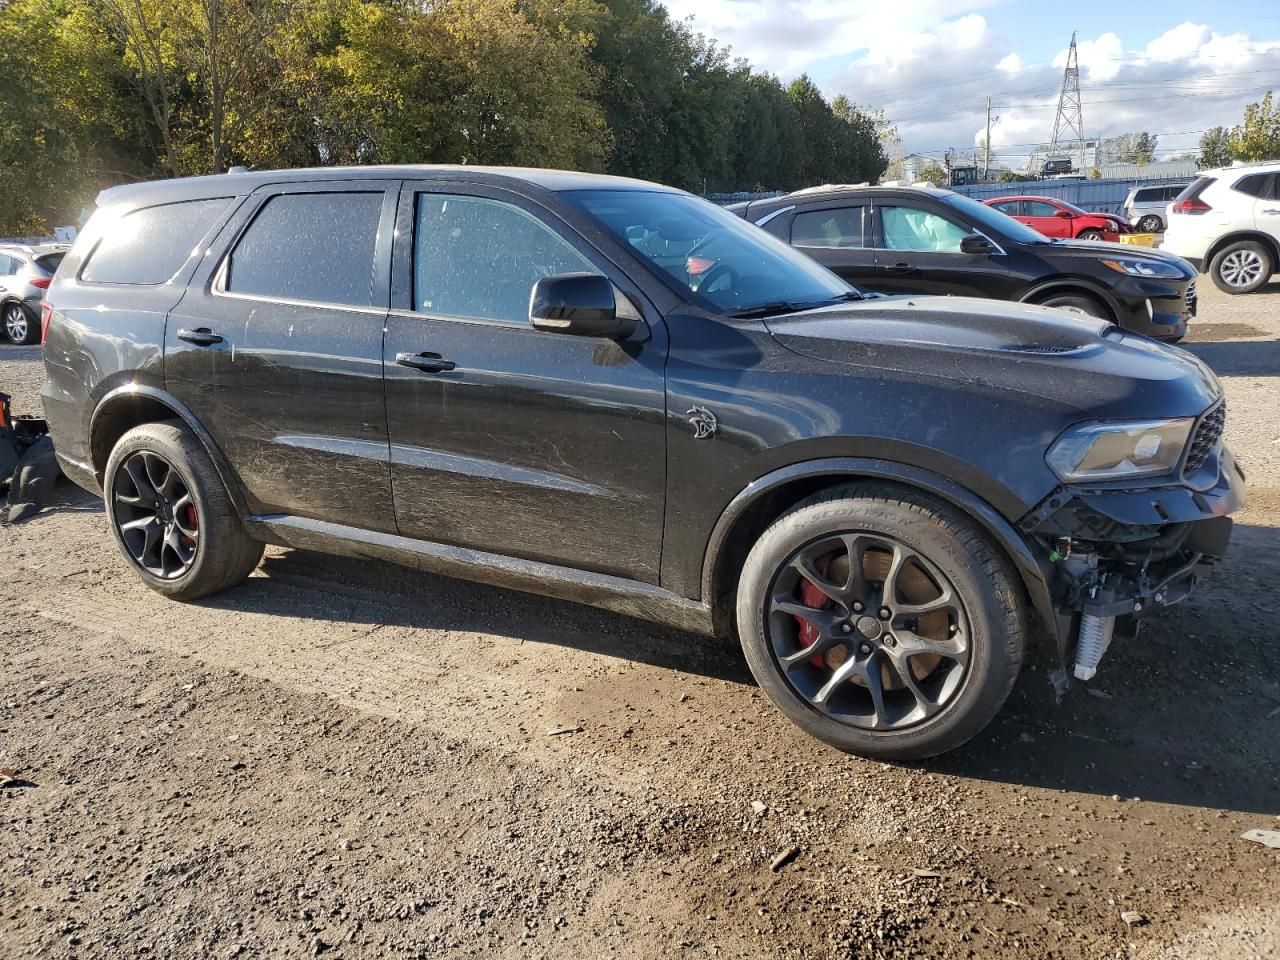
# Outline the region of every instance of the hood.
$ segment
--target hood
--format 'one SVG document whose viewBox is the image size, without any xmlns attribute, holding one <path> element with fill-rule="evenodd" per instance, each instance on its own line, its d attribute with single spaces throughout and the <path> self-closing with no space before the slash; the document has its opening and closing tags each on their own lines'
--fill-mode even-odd
<svg viewBox="0 0 1280 960">
<path fill-rule="evenodd" d="M 1185 280 L 1195 277 L 1195 271 L 1182 259 L 1172 254 L 1155 248 L 1135 245 L 1122 245 L 1106 241 L 1068 240 L 1064 239 L 1037 246 L 1035 250 L 1049 260 L 1063 260 L 1085 258 L 1095 261 L 1104 256 L 1150 261 L 1171 264 L 1179 267 L 1185 273 Z"/>
<path fill-rule="evenodd" d="M 1105 321 L 1056 309 L 973 298 L 901 296 L 880 298 L 772 317 L 765 322 L 774 338 L 787 349 L 804 356 L 866 368 L 873 377 L 899 376 L 961 384 L 965 391 L 1033 397 L 1106 419 L 1197 416 L 1222 394 L 1215 376 L 1195 355 L 1122 330 Z"/>
</svg>

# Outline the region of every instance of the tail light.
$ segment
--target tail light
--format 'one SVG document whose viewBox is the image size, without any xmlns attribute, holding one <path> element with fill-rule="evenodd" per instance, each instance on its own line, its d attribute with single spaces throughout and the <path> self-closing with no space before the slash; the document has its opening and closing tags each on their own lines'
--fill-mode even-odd
<svg viewBox="0 0 1280 960">
<path fill-rule="evenodd" d="M 1171 211 L 1178 214 L 1202 214 L 1211 211 L 1212 207 L 1204 201 L 1196 197 L 1176 201 L 1172 206 Z"/>
<path fill-rule="evenodd" d="M 51 283 L 52 277 L 41 277 L 28 280 L 31 286 L 41 289 L 48 289 Z"/>
<path fill-rule="evenodd" d="M 714 259 L 693 256 L 687 259 L 686 267 L 687 271 L 690 276 L 699 276 L 707 272 L 718 262 Z"/>
<path fill-rule="evenodd" d="M 46 301 L 41 302 L 41 344 L 45 343 L 47 338 L 49 327 L 53 312 L 53 305 Z"/>
</svg>

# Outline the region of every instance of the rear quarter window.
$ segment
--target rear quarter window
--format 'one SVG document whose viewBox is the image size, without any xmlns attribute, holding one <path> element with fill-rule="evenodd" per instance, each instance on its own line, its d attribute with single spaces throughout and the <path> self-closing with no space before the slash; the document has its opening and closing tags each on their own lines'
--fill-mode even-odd
<svg viewBox="0 0 1280 960">
<path fill-rule="evenodd" d="M 214 198 L 173 203 L 140 209 L 124 215 L 104 229 L 104 234 L 93 249 L 80 272 L 80 279 L 87 282 L 112 284 L 153 285 L 168 282 L 187 260 L 230 202 L 232 198 Z"/>
<path fill-rule="evenodd" d="M 1155 188 L 1139 189 L 1136 194 L 1134 202 L 1141 203 L 1160 202 L 1165 195 L 1162 189 Z"/>
</svg>

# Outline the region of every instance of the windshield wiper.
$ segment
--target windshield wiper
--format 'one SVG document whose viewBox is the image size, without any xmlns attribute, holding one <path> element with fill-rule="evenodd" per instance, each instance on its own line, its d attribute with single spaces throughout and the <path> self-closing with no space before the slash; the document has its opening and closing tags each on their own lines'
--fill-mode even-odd
<svg viewBox="0 0 1280 960">
<path fill-rule="evenodd" d="M 787 313 L 795 312 L 806 309 L 806 305 L 785 301 L 775 301 L 728 315 L 737 319 L 745 319 L 762 318 Z"/>
</svg>

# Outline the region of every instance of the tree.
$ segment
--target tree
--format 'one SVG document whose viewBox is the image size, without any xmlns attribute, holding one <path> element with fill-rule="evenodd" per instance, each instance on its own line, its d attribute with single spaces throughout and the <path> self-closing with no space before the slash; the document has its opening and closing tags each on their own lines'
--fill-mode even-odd
<svg viewBox="0 0 1280 960">
<path fill-rule="evenodd" d="M 1145 165 L 1153 161 L 1159 137 L 1143 130 L 1135 135 L 1133 141 L 1133 162 L 1139 165 Z"/>
<path fill-rule="evenodd" d="M 1260 161 L 1280 158 L 1280 104 L 1273 104 L 1273 94 L 1269 90 L 1259 103 L 1248 104 L 1242 124 L 1233 130 L 1231 138 L 1231 150 L 1234 158 L 1243 161 Z"/>
<path fill-rule="evenodd" d="M 1205 131 L 1202 135 L 1199 142 L 1199 155 L 1197 166 L 1201 169 L 1208 169 L 1228 166 L 1233 159 L 1231 145 L 1232 131 L 1222 126 L 1218 126 Z"/>
<path fill-rule="evenodd" d="M 922 169 L 917 178 L 917 182 L 928 182 L 936 186 L 945 186 L 949 183 L 949 179 L 945 170 L 937 162 L 931 162 Z"/>
</svg>

